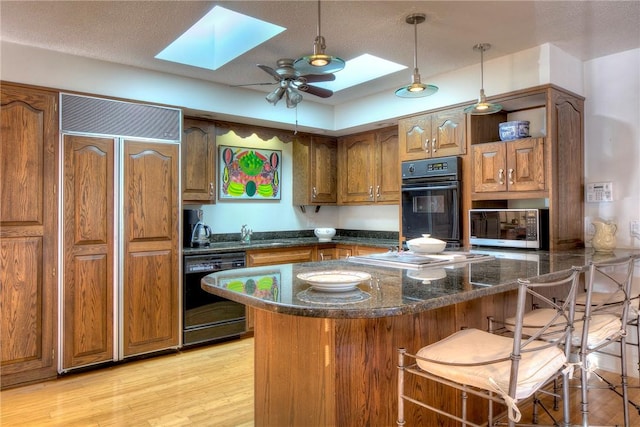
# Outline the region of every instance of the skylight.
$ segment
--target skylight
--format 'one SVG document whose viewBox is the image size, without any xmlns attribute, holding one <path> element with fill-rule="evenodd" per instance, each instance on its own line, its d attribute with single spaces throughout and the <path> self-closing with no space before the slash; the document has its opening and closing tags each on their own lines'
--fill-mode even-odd
<svg viewBox="0 0 640 427">
<path fill-rule="evenodd" d="M 228 62 L 266 41 L 287 29 L 279 26 L 223 8 L 224 7 L 216 6 L 195 24 L 158 54 L 155 58 L 212 70 L 216 70 Z"/>
<path fill-rule="evenodd" d="M 406 66 L 389 61 L 369 54 L 364 54 L 346 62 L 345 68 L 335 74 L 335 80 L 330 82 L 314 83 L 312 85 L 329 89 L 335 92 L 390 74 L 407 68 Z"/>
</svg>

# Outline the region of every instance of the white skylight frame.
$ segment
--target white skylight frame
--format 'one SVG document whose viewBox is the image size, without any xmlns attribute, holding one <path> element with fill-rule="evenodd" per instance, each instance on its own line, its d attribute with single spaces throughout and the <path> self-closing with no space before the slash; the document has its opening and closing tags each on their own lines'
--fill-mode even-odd
<svg viewBox="0 0 640 427">
<path fill-rule="evenodd" d="M 219 6 L 215 7 L 179 37 L 154 57 L 159 59 L 211 70 L 216 70 L 232 60 L 286 30 L 286 28 L 263 21 Z"/>
</svg>

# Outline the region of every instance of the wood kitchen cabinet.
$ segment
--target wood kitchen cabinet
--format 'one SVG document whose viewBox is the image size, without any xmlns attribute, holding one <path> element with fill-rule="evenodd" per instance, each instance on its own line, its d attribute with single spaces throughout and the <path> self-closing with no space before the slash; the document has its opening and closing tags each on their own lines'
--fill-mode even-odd
<svg viewBox="0 0 640 427">
<path fill-rule="evenodd" d="M 1 132 L 0 165 L 0 301 L 0 336 L 1 388 L 57 377 L 57 306 L 58 187 L 57 161 L 58 157 L 58 96 L 55 92 L 14 85 L 3 82 L 1 86 L 1 107 L 0 114 Z"/>
<path fill-rule="evenodd" d="M 471 190 L 463 192 L 463 211 L 473 208 L 493 207 L 508 208 L 514 200 L 533 208 L 549 208 L 549 243 L 551 251 L 583 247 L 584 219 L 583 171 L 584 157 L 584 98 L 553 85 L 544 85 L 493 97 L 489 100 L 503 105 L 503 110 L 495 114 L 468 117 L 470 151 L 473 155 L 463 158 L 463 183 L 470 183 Z M 498 128 L 499 123 L 514 120 L 528 120 L 528 117 L 541 121 L 532 128 L 532 137 L 506 142 L 499 141 Z M 463 230 L 468 230 L 468 218 L 463 216 Z M 469 238 L 465 235 L 466 245 Z"/>
<path fill-rule="evenodd" d="M 530 138 L 504 142 L 477 144 L 472 146 L 473 162 L 473 191 L 477 193 L 484 192 L 491 192 L 514 191 L 518 192 L 545 191 L 545 169 L 544 138 Z"/>
<path fill-rule="evenodd" d="M 400 164 L 398 158 L 398 131 L 396 126 L 372 132 L 368 132 L 346 136 L 340 139 L 338 145 L 338 167 L 339 187 L 338 196 L 339 204 L 398 204 L 400 197 Z"/>
<path fill-rule="evenodd" d="M 459 155 L 466 153 L 466 126 L 465 115 L 462 109 L 456 108 L 406 118 L 399 121 L 399 161 L 426 159 L 436 157 Z"/>
<path fill-rule="evenodd" d="M 312 135 L 301 138 L 293 143 L 293 204 L 297 206 L 314 205 L 335 205 L 337 201 L 337 142 L 335 138 Z"/>
<path fill-rule="evenodd" d="M 182 199 L 184 204 L 215 204 L 216 172 L 215 164 L 216 154 L 216 136 L 214 123 L 197 119 L 185 118 L 183 126 L 183 135 L 181 143 L 182 167 Z"/>
</svg>

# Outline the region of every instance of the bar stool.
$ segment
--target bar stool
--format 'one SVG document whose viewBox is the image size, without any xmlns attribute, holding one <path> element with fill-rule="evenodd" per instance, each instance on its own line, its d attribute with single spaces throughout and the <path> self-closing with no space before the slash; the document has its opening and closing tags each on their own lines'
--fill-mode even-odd
<svg viewBox="0 0 640 427">
<path fill-rule="evenodd" d="M 575 309 L 575 298 L 580 268 L 575 267 L 561 278 L 546 282 L 540 281 L 518 280 L 518 289 L 514 330 L 512 336 L 504 336 L 476 329 L 465 329 L 457 332 L 444 339 L 422 348 L 415 354 L 410 354 L 404 348 L 399 348 L 398 383 L 398 425 L 404 425 L 404 403 L 410 402 L 468 426 L 480 427 L 477 422 L 468 420 L 466 404 L 468 393 L 488 400 L 488 426 L 494 426 L 493 402 L 505 405 L 509 426 L 514 426 L 522 418 L 517 403 L 528 398 L 559 376 L 565 378 L 562 383 L 563 407 L 563 425 L 568 426 L 570 421 L 569 410 L 569 390 L 567 378 L 569 372 L 567 368 Z M 410 395 L 405 389 L 405 376 L 431 380 L 461 390 L 462 406 L 460 415 L 449 413 L 425 401 Z M 529 336 L 523 334 L 523 318 L 531 300 L 540 300 L 554 308 L 556 315 L 552 321 Z M 562 297 L 562 302 L 558 302 L 540 293 L 550 291 Z M 543 340 L 550 337 L 555 337 L 551 340 Z"/>
<path fill-rule="evenodd" d="M 588 385 L 588 377 L 591 372 L 607 383 L 607 389 L 613 390 L 616 394 L 622 398 L 623 408 L 624 426 L 629 427 L 628 391 L 626 357 L 626 340 L 629 323 L 632 297 L 631 288 L 634 266 L 634 259 L 630 258 L 624 260 L 600 263 L 590 262 L 585 294 L 578 295 L 576 305 L 576 310 L 584 310 L 582 320 L 580 314 L 576 315 L 575 331 L 573 345 L 578 348 L 581 366 L 581 406 L 583 426 L 589 426 L 589 413 L 588 392 L 590 388 L 595 388 Z M 591 356 L 597 353 L 602 353 L 614 356 L 620 359 L 620 384 L 614 384 L 597 373 L 592 365 Z M 602 293 L 602 289 L 594 290 L 595 284 L 602 286 L 603 282 L 608 282 L 610 290 Z M 618 344 L 619 353 L 615 354 L 604 349 L 613 344 Z"/>
</svg>

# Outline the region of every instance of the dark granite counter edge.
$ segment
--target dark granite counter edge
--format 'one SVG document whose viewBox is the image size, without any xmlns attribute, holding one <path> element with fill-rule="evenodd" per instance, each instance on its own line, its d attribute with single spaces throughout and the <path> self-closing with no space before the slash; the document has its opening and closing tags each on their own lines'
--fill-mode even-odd
<svg viewBox="0 0 640 427">
<path fill-rule="evenodd" d="M 386 248 L 397 247 L 399 240 L 368 237 L 338 236 L 327 242 L 321 242 L 315 237 L 308 237 L 284 238 L 253 240 L 249 243 L 243 243 L 239 241 L 212 242 L 209 247 L 193 248 L 183 248 L 183 254 L 188 255 L 199 255 L 250 250 L 276 248 L 283 248 L 315 245 L 328 247 L 336 244 L 351 245 L 357 245 Z"/>
</svg>

